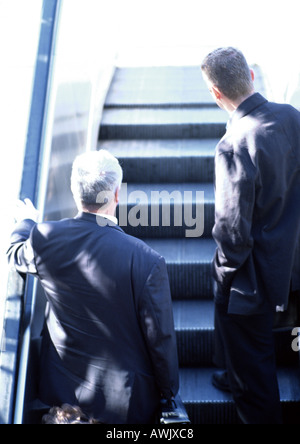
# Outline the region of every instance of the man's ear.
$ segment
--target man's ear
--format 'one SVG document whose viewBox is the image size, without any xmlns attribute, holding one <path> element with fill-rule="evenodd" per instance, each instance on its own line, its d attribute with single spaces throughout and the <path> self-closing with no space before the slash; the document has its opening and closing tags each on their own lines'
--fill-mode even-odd
<svg viewBox="0 0 300 444">
<path fill-rule="evenodd" d="M 253 69 L 250 68 L 250 72 L 252 81 L 253 83 L 255 79 L 255 74 Z"/>
<path fill-rule="evenodd" d="M 216 100 L 220 100 L 220 99 L 222 95 L 219 89 L 214 85 L 212 85 L 211 88 L 211 92 L 216 99 Z"/>
<path fill-rule="evenodd" d="M 116 190 L 115 195 L 115 201 L 117 205 L 119 202 L 119 193 L 120 191 L 119 186 Z"/>
</svg>

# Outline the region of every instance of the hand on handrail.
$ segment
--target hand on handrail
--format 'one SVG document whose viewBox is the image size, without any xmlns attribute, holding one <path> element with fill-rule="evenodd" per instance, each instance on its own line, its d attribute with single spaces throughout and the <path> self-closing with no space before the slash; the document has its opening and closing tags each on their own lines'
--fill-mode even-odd
<svg viewBox="0 0 300 444">
<path fill-rule="evenodd" d="M 16 205 L 14 217 L 17 224 L 18 223 L 27 219 L 33 220 L 34 222 L 38 222 L 39 216 L 39 212 L 35 207 L 31 201 L 30 199 L 26 198 L 24 201 L 20 200 L 18 200 Z"/>
</svg>

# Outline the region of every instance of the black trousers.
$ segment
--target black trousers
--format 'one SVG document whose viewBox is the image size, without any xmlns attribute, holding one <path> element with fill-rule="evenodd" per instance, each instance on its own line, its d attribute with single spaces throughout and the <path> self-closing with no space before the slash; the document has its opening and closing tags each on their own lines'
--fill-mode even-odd
<svg viewBox="0 0 300 444">
<path fill-rule="evenodd" d="M 227 314 L 227 307 L 215 304 L 216 359 L 216 364 L 227 369 L 231 388 L 241 422 L 245 424 L 282 424 L 282 415 L 277 377 L 274 344 L 272 329 L 273 325 L 273 315 L 271 311 L 263 314 L 248 316 Z"/>
</svg>

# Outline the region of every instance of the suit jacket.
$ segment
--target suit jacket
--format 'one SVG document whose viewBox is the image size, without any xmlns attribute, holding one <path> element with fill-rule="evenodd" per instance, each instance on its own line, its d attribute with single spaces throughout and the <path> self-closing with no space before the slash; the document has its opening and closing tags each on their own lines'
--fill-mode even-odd
<svg viewBox="0 0 300 444">
<path fill-rule="evenodd" d="M 215 299 L 217 303 L 228 305 L 228 312 L 242 315 L 262 313 L 266 308 L 266 304 L 271 304 L 273 309 L 287 307 L 290 290 L 298 290 L 300 286 L 299 246 L 297 251 L 300 233 L 300 113 L 291 106 L 270 103 L 257 92 L 243 102 L 234 113 L 228 124 L 226 133 L 217 146 L 215 160 L 216 188 L 216 209 L 213 236 L 218 246 L 213 264 L 213 273 L 215 281 Z"/>
<path fill-rule="evenodd" d="M 152 423 L 161 395 L 170 398 L 178 392 L 178 360 L 168 276 L 164 259 L 141 241 L 125 234 L 122 229 L 110 222 L 106 223 L 93 214 L 82 213 L 73 219 L 37 224 L 29 220 L 23 221 L 12 234 L 9 256 L 20 273 L 31 273 L 39 278 L 44 289 L 49 303 L 41 357 L 40 400 L 51 406 L 66 403 L 79 405 L 85 412 L 108 423 Z"/>
</svg>

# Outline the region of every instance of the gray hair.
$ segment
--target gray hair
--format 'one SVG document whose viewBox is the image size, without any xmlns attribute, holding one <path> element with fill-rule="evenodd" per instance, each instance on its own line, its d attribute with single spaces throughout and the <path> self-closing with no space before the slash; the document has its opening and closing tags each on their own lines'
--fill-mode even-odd
<svg viewBox="0 0 300 444">
<path fill-rule="evenodd" d="M 71 187 L 74 198 L 77 204 L 79 204 L 85 208 L 98 206 L 99 208 L 103 204 L 107 203 L 107 199 L 105 202 L 99 200 L 99 196 L 103 195 L 110 196 L 114 195 L 117 189 L 120 189 L 123 177 L 123 172 L 118 160 L 106 150 L 101 150 L 99 151 L 95 151 L 87 152 L 78 156 L 75 160 L 73 164 L 71 180 Z"/>
<path fill-rule="evenodd" d="M 201 68 L 211 82 L 228 98 L 232 100 L 236 100 L 249 94 L 253 91 L 253 86 L 250 69 L 246 60 L 242 52 L 236 48 L 230 47 L 218 48 L 206 56 L 202 63 Z"/>
</svg>

